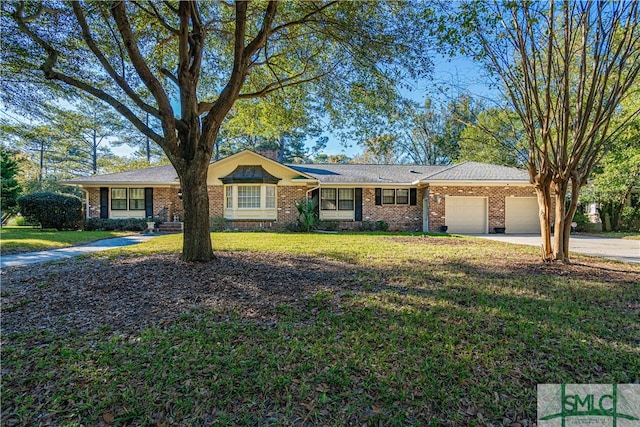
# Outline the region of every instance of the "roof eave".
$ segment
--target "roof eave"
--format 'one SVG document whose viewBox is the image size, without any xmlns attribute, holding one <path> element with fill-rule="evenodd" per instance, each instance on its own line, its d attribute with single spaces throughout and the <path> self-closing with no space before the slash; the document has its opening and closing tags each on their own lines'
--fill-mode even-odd
<svg viewBox="0 0 640 427">
<path fill-rule="evenodd" d="M 472 186 L 511 185 L 515 185 L 526 186 L 533 185 L 527 180 L 431 180 L 427 179 L 425 180 L 421 180 L 420 183 L 425 184 L 431 185 L 435 184 L 442 185 L 467 185 Z"/>
<path fill-rule="evenodd" d="M 180 183 L 175 181 L 171 182 L 154 182 L 132 181 L 121 181 L 117 182 L 113 181 L 84 181 L 80 182 L 76 181 L 72 182 L 66 181 L 61 181 L 60 183 L 65 185 L 81 187 L 86 186 L 86 187 L 105 186 L 115 187 L 116 186 L 134 186 L 139 187 L 143 186 L 150 187 L 158 187 L 175 186 L 179 187 Z"/>
</svg>

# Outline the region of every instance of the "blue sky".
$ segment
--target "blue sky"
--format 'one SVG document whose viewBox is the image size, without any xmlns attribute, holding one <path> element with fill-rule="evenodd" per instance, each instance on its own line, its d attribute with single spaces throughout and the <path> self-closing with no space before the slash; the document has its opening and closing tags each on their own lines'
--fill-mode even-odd
<svg viewBox="0 0 640 427">
<path fill-rule="evenodd" d="M 419 103 L 423 103 L 428 95 L 435 102 L 440 102 L 445 104 L 450 100 L 463 93 L 482 99 L 488 105 L 498 101 L 500 97 L 499 91 L 491 86 L 491 81 L 486 72 L 481 66 L 469 59 L 461 57 L 451 59 L 442 57 L 434 58 L 434 69 L 432 78 L 417 81 L 411 85 L 411 89 L 401 91 L 402 95 Z M 330 155 L 343 154 L 351 156 L 361 153 L 361 147 L 358 146 L 357 141 L 352 141 L 346 148 L 335 136 L 326 135 L 330 137 L 325 153 Z"/>
</svg>

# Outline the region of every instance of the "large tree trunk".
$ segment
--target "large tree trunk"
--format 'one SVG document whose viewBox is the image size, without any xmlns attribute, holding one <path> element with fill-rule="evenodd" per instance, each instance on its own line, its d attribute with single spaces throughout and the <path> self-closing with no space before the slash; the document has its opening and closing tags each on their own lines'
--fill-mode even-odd
<svg viewBox="0 0 640 427">
<path fill-rule="evenodd" d="M 200 158 L 191 162 L 185 168 L 176 168 L 180 179 L 183 197 L 184 217 L 183 250 L 181 259 L 191 262 L 205 262 L 216 258 L 213 252 L 209 228 L 209 201 L 207 189 L 207 176 L 209 161 L 205 158 Z"/>
</svg>

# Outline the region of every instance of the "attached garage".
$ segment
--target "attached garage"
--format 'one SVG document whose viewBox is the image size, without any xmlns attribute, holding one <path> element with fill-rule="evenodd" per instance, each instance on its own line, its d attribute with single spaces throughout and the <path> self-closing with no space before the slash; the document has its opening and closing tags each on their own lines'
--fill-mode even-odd
<svg viewBox="0 0 640 427">
<path fill-rule="evenodd" d="M 470 234 L 484 234 L 488 232 L 488 227 L 487 218 L 488 214 L 487 197 L 459 197 L 447 196 L 445 199 L 445 223 L 448 228 L 447 232 L 451 233 Z"/>
<path fill-rule="evenodd" d="M 538 213 L 539 209 L 536 197 L 507 197 L 505 200 L 505 221 L 506 233 L 511 234 L 540 233 L 540 225 Z"/>
</svg>

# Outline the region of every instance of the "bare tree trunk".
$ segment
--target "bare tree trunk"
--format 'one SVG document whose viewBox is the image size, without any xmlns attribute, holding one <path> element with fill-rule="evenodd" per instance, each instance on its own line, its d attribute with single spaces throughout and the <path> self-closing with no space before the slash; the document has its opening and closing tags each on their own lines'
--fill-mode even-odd
<svg viewBox="0 0 640 427">
<path fill-rule="evenodd" d="M 93 137 L 91 149 L 92 161 L 92 174 L 95 175 L 97 174 L 97 155 L 98 157 L 97 149 L 98 147 L 96 130 L 94 128 L 93 133 Z"/>
<path fill-rule="evenodd" d="M 553 260 L 553 250 L 551 242 L 551 194 L 549 185 L 536 185 L 535 187 L 539 209 L 539 218 L 541 230 L 542 244 L 542 258 L 544 262 L 549 262 Z"/>
<path fill-rule="evenodd" d="M 44 165 L 44 156 L 45 146 L 44 142 L 40 142 L 39 159 L 39 171 L 38 180 L 40 183 L 43 179 Z"/>
<path fill-rule="evenodd" d="M 569 256 L 564 251 L 565 234 L 567 236 L 567 240 L 570 232 L 570 225 L 571 221 L 568 221 L 569 228 L 569 232 L 567 232 L 566 209 L 565 202 L 567 191 L 567 184 L 565 180 L 556 181 L 554 187 L 556 205 L 555 210 L 554 244 L 553 260 L 565 262 L 565 256 Z"/>
</svg>

